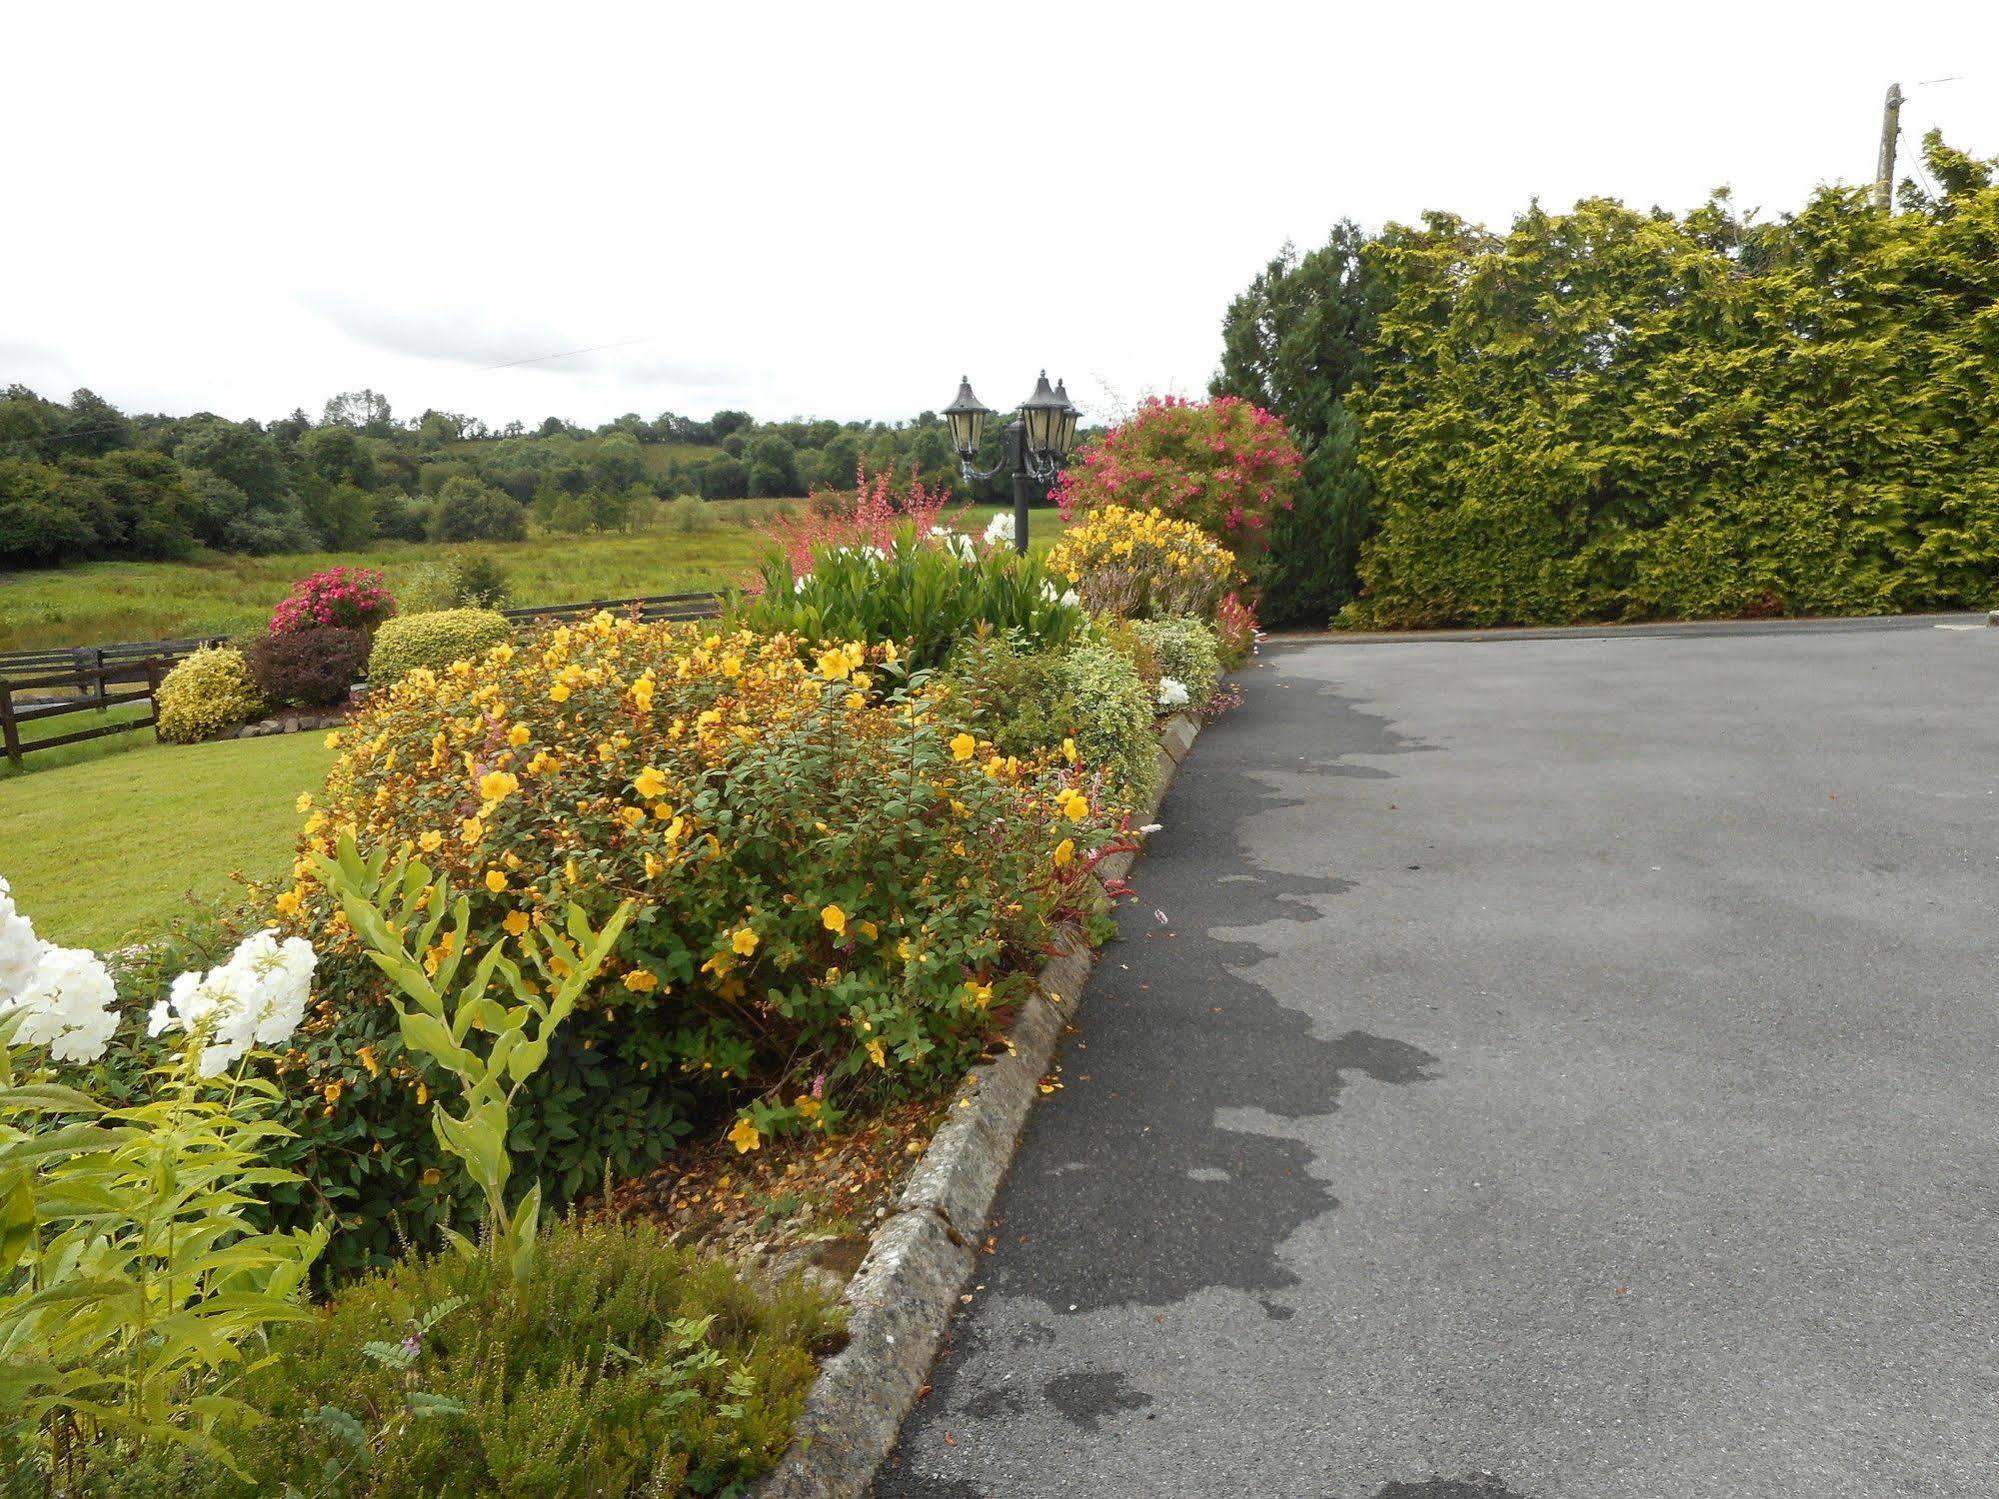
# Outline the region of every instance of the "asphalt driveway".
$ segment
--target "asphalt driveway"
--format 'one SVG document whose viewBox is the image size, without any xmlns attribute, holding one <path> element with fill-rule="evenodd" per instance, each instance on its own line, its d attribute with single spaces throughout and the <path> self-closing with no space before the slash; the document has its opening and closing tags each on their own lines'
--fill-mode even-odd
<svg viewBox="0 0 1999 1499">
<path fill-rule="evenodd" d="M 1315 1499 L 1732 1499 L 1750 1496 L 1999 1495 L 1999 630 L 1918 627 L 1274 646 L 1244 678 L 1247 704 L 1206 732 L 1185 764 L 1064 1055 L 1064 1087 L 1039 1106 L 999 1202 L 977 1289 L 876 1493 L 922 1496 L 1309 1496 Z"/>
</svg>

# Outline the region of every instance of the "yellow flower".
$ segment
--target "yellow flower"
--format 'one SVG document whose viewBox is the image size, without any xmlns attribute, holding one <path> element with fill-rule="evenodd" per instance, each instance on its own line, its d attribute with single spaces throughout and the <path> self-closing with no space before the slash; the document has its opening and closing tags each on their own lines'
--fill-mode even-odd
<svg viewBox="0 0 1999 1499">
<path fill-rule="evenodd" d="M 481 777 L 478 788 L 481 796 L 489 803 L 497 803 L 518 790 L 519 781 L 512 773 L 503 771 L 492 771 Z"/>
<path fill-rule="evenodd" d="M 623 983 L 628 990 L 641 993 L 654 991 L 658 986 L 658 979 L 651 971 L 644 969 L 634 969 L 624 976 Z"/>
<path fill-rule="evenodd" d="M 441 1182 L 442 1174 L 438 1167 L 425 1168 L 421 1175 L 421 1181 L 424 1186 L 436 1186 Z"/>
<path fill-rule="evenodd" d="M 505 892 L 508 887 L 508 879 L 503 871 L 490 868 L 483 879 L 487 889 L 492 893 L 497 894 Z"/>
<path fill-rule="evenodd" d="M 524 745 L 528 742 L 531 736 L 531 732 L 525 723 L 516 723 L 510 728 L 507 738 L 510 745 L 517 747 Z"/>
<path fill-rule="evenodd" d="M 739 1118 L 726 1136 L 740 1154 L 746 1154 L 759 1148 L 762 1140 L 760 1132 L 748 1118 Z"/>
<path fill-rule="evenodd" d="M 871 942 L 879 937 L 879 929 L 876 923 L 872 921 L 864 921 L 859 924 L 861 931 Z"/>
<path fill-rule="evenodd" d="M 822 652 L 818 657 L 817 666 L 820 675 L 830 681 L 844 680 L 852 670 L 845 650 L 836 647 Z"/>
<path fill-rule="evenodd" d="M 469 846 L 478 843 L 483 836 L 484 830 L 483 822 L 477 817 L 464 819 L 460 826 L 460 841 Z"/>
<path fill-rule="evenodd" d="M 615 816 L 629 829 L 635 829 L 643 823 L 646 815 L 644 809 L 634 806 L 623 806 L 617 809 Z"/>
<path fill-rule="evenodd" d="M 845 705 L 848 709 L 858 711 L 865 706 L 866 700 L 863 694 L 859 692 L 849 692 L 844 699 Z"/>
<path fill-rule="evenodd" d="M 294 887 L 282 893 L 275 899 L 274 904 L 279 913 L 288 916 L 295 916 L 300 910 L 302 903 L 301 892 Z"/>
<path fill-rule="evenodd" d="M 529 917 L 523 911 L 515 911 L 508 914 L 503 923 L 503 927 L 507 933 L 517 938 L 525 934 L 530 924 Z"/>
<path fill-rule="evenodd" d="M 525 766 L 531 774 L 544 774 L 559 763 L 558 759 L 547 750 L 538 750 Z"/>
<path fill-rule="evenodd" d="M 887 1068 L 884 1048 L 882 1042 L 876 1038 L 866 1042 L 866 1051 L 873 1063 L 879 1067 Z"/>
<path fill-rule="evenodd" d="M 326 735 L 324 742 L 326 748 L 331 749 L 339 748 L 341 741 L 341 735 L 337 730 Z"/>
<path fill-rule="evenodd" d="M 731 939 L 731 946 L 738 955 L 748 956 L 754 953 L 759 943 L 759 936 L 751 926 L 746 925 L 736 930 Z"/>
<path fill-rule="evenodd" d="M 363 1045 L 357 1049 L 356 1054 L 357 1058 L 372 1076 L 379 1077 L 381 1071 L 378 1058 L 373 1047 L 368 1045 Z"/>
<path fill-rule="evenodd" d="M 821 1101 L 808 1094 L 803 1094 L 796 1099 L 794 1107 L 800 1116 L 808 1120 L 814 1120 L 820 1116 L 822 1109 Z"/>
<path fill-rule="evenodd" d="M 1072 765 L 1078 764 L 1079 754 L 1077 746 L 1073 737 L 1064 737 L 1061 747 L 1064 757 Z"/>
<path fill-rule="evenodd" d="M 992 986 L 988 983 L 979 983 L 975 981 L 968 981 L 965 986 L 974 1007 L 982 1009 L 989 1007 L 992 997 Z"/>
<path fill-rule="evenodd" d="M 655 767 L 647 766 L 634 778 L 633 784 L 639 795 L 649 800 L 657 798 L 663 794 L 666 788 L 667 782 L 663 773 Z"/>
<path fill-rule="evenodd" d="M 571 695 L 571 689 L 566 683 L 558 682 L 550 687 L 548 694 L 549 699 L 558 704 L 566 702 Z"/>
<path fill-rule="evenodd" d="M 892 639 L 884 642 L 882 649 L 882 659 L 885 663 L 893 665 L 898 659 L 898 653 L 896 645 Z"/>
<path fill-rule="evenodd" d="M 1064 817 L 1071 821 L 1079 822 L 1088 817 L 1090 810 L 1090 803 L 1082 794 L 1072 788 L 1064 790 L 1056 799 L 1056 807 Z"/>
<path fill-rule="evenodd" d="M 644 868 L 646 876 L 649 880 L 656 880 L 666 870 L 667 866 L 651 849 L 644 852 Z"/>
<path fill-rule="evenodd" d="M 1053 853 L 1053 861 L 1057 868 L 1064 867 L 1071 863 L 1074 857 L 1075 845 L 1072 839 L 1064 838 L 1056 847 Z"/>
<path fill-rule="evenodd" d="M 847 925 L 847 915 L 838 904 L 828 904 L 820 911 L 822 923 L 825 928 L 837 935 L 844 936 Z"/>
<path fill-rule="evenodd" d="M 970 733 L 961 732 L 950 741 L 950 748 L 955 760 L 959 762 L 968 761 L 977 750 L 977 741 Z"/>
</svg>

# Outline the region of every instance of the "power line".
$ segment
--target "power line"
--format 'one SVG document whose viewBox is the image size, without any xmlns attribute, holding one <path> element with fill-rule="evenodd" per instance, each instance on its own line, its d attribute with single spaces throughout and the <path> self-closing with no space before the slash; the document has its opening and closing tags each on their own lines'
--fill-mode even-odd
<svg viewBox="0 0 1999 1499">
<path fill-rule="evenodd" d="M 625 347 L 649 341 L 651 336 L 637 338 L 504 362 L 480 368 L 474 372 L 485 372 L 560 359 L 605 350 Z"/>
</svg>

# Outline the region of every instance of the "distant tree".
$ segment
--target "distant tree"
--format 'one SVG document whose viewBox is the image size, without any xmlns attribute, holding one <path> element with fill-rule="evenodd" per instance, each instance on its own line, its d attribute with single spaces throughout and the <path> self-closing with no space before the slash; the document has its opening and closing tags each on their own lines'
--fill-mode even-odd
<svg viewBox="0 0 1999 1499">
<path fill-rule="evenodd" d="M 276 442 L 249 423 L 233 423 L 207 415 L 188 423 L 173 455 L 184 466 L 213 474 L 238 488 L 256 508 L 278 508 L 289 490 L 289 476 Z"/>
<path fill-rule="evenodd" d="M 312 429 L 298 440 L 294 461 L 295 476 L 302 492 L 348 484 L 365 491 L 378 487 L 380 475 L 373 449 L 355 430 L 344 426 L 328 425 Z"/>
<path fill-rule="evenodd" d="M 745 455 L 750 495 L 754 497 L 774 497 L 800 494 L 795 451 L 791 443 L 777 433 L 760 433 L 749 444 Z"/>
<path fill-rule="evenodd" d="M 130 449 L 111 453 L 97 460 L 72 459 L 73 464 L 90 462 L 99 485 L 112 504 L 118 534 L 116 550 L 149 560 L 186 557 L 194 548 L 201 532 L 201 505 L 181 466 L 165 454 L 143 449 Z"/>
<path fill-rule="evenodd" d="M 826 442 L 820 450 L 818 469 L 819 482 L 830 487 L 843 489 L 853 485 L 860 455 L 858 446 L 853 436 L 843 433 Z"/>
<path fill-rule="evenodd" d="M 331 550 L 347 550 L 364 546 L 376 537 L 375 506 L 370 492 L 352 483 L 340 483 L 329 486 L 314 486 L 301 498 L 304 515 L 321 545 Z"/>
<path fill-rule="evenodd" d="M 88 457 L 99 456 L 131 445 L 132 425 L 129 419 L 114 406 L 85 387 L 73 392 L 59 434 L 64 453 Z"/>
<path fill-rule="evenodd" d="M 521 540 L 525 535 L 525 521 L 521 506 L 506 495 L 470 476 L 457 476 L 446 482 L 438 493 L 431 521 L 431 539 L 448 542 Z"/>
<path fill-rule="evenodd" d="M 29 457 L 10 457 L 0 450 L 0 565 L 15 567 L 44 566 L 82 559 L 90 554 L 98 539 L 90 523 L 55 495 L 58 471 Z"/>
<path fill-rule="evenodd" d="M 723 410 L 715 413 L 708 424 L 712 434 L 711 441 L 717 441 L 754 426 L 756 421 L 749 413 L 733 410 Z"/>
<path fill-rule="evenodd" d="M 619 429 L 600 439 L 590 459 L 589 476 L 591 485 L 621 492 L 644 479 L 645 470 L 642 451 L 638 442 L 629 432 Z"/>
<path fill-rule="evenodd" d="M 569 424 L 562 418 L 549 416 L 537 427 L 535 435 L 544 439 L 563 436 L 569 431 Z"/>
<path fill-rule="evenodd" d="M 746 466 L 734 457 L 724 456 L 708 460 L 697 467 L 693 472 L 696 491 L 704 500 L 747 498 L 749 476 Z"/>
<path fill-rule="evenodd" d="M 396 435 L 397 430 L 388 398 L 370 389 L 339 393 L 326 402 L 322 419 L 323 424 L 344 426 L 371 436 L 384 437 Z"/>
<path fill-rule="evenodd" d="M 314 422 L 303 409 L 296 406 L 288 416 L 274 420 L 264 430 L 287 451 L 293 449 L 301 437 L 314 428 Z"/>
</svg>

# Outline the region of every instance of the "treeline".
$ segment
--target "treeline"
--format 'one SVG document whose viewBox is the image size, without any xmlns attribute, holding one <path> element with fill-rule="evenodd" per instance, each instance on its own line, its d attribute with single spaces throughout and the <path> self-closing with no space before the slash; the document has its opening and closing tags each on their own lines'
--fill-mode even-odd
<svg viewBox="0 0 1999 1499">
<path fill-rule="evenodd" d="M 1400 627 L 1984 607 L 1999 601 L 1999 202 L 1993 168 L 1931 135 L 1923 143 L 1924 187 L 1904 183 L 1891 213 L 1857 190 L 1822 188 L 1802 209 L 1766 223 L 1737 212 L 1724 193 L 1682 217 L 1593 198 L 1562 214 L 1531 207 L 1503 234 L 1440 212 L 1372 235 L 1343 224 L 1323 248 L 1274 260 L 1229 310 L 1215 391 L 1248 397 L 1286 417 L 1307 454 L 1307 499 L 1286 521 L 1290 543 L 1312 550 L 1307 582 L 1269 613 Z"/>
<path fill-rule="evenodd" d="M 707 499 L 802 496 L 815 487 L 851 487 L 857 467 L 919 472 L 930 484 L 958 479 L 945 422 L 929 411 L 906 423 L 759 422 L 745 412 L 724 411 L 703 422 L 667 411 L 650 422 L 630 413 L 593 430 L 551 416 L 531 432 L 518 422 L 496 432 L 475 418 L 435 409 L 401 422 L 381 395 L 367 390 L 336 395 L 315 421 L 302 410 L 272 422 L 124 413 L 85 388 L 61 403 L 14 384 L 0 398 L 0 567 L 28 567 L 99 558 L 171 559 L 202 549 L 257 554 L 361 547 L 378 538 L 446 542 L 519 539 L 535 529 L 567 534 L 635 525 L 654 500 L 692 494 Z"/>
</svg>

